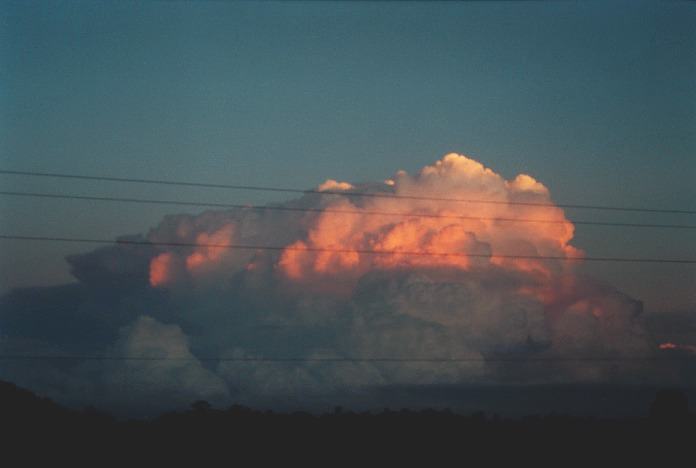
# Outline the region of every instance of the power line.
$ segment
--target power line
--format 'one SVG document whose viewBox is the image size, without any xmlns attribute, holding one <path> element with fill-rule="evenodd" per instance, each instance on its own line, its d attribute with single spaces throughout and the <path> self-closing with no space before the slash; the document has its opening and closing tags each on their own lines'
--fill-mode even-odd
<svg viewBox="0 0 696 468">
<path fill-rule="evenodd" d="M 300 357 L 296 358 L 270 357 L 171 357 L 88 355 L 40 355 L 9 354 L 0 356 L 0 360 L 52 360 L 69 361 L 76 360 L 99 361 L 141 361 L 210 362 L 267 363 L 409 363 L 455 363 L 480 362 L 484 363 L 549 362 L 651 362 L 696 361 L 696 357 L 690 356 L 597 356 L 575 357 L 524 357 L 510 358 L 504 357 L 418 358 L 361 357 L 344 357 L 322 358 Z"/>
<path fill-rule="evenodd" d="M 310 189 L 299 189 L 265 186 L 178 181 L 154 179 L 82 175 L 61 173 L 5 170 L 0 170 L 0 174 L 26 176 L 87 180 L 165 185 L 256 191 L 327 195 L 339 195 L 351 197 L 365 197 L 433 201 L 520 206 L 533 206 L 537 207 L 600 210 L 637 212 L 684 214 L 696 214 L 696 210 L 651 208 L 601 205 L 573 204 L 561 204 L 530 202 L 489 200 L 436 197 L 354 191 L 341 191 Z"/>
<path fill-rule="evenodd" d="M 427 218 L 505 222 L 537 223 L 544 224 L 563 224 L 569 222 L 565 220 L 535 219 L 520 218 L 488 217 L 440 214 L 428 213 L 416 213 L 383 211 L 301 207 L 270 205 L 265 206 L 208 202 L 184 201 L 121 197 L 77 195 L 29 192 L 0 191 L 0 196 L 6 196 L 57 199 L 88 201 L 133 203 L 142 204 L 153 204 L 173 206 L 191 206 L 262 211 L 268 210 L 277 211 L 346 214 L 353 215 L 367 215 L 390 216 L 413 218 Z M 678 224 L 640 223 L 611 222 L 578 220 L 569 220 L 576 225 L 588 225 L 626 227 L 649 228 L 696 229 L 696 225 Z"/>
<path fill-rule="evenodd" d="M 233 244 L 219 244 L 184 242 L 155 242 L 123 239 L 113 240 L 86 238 L 12 235 L 0 234 L 0 239 L 13 240 L 66 242 L 84 243 L 134 245 L 153 246 L 182 247 L 197 247 L 246 250 L 293 251 L 299 251 L 317 253 L 344 253 L 374 255 L 399 255 L 429 257 L 462 257 L 485 258 L 494 257 L 508 259 L 575 261 L 651 263 L 696 264 L 696 259 L 639 258 L 635 257 L 576 257 L 554 256 L 498 254 L 459 252 L 440 252 L 385 250 L 309 247 Z"/>
</svg>

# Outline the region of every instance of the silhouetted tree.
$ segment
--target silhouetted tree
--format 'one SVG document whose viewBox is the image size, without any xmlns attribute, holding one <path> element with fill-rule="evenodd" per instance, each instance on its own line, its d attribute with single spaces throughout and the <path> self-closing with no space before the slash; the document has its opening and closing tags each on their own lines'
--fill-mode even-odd
<svg viewBox="0 0 696 468">
<path fill-rule="evenodd" d="M 210 403 L 204 400 L 198 400 L 191 404 L 191 407 L 194 412 L 199 413 L 206 413 L 211 411 L 212 407 Z"/>
</svg>

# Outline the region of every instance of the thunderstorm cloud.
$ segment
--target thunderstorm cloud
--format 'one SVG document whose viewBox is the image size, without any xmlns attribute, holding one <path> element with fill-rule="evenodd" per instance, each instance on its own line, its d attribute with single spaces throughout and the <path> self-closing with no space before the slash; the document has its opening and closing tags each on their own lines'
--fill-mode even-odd
<svg viewBox="0 0 696 468">
<path fill-rule="evenodd" d="M 413 175 L 399 170 L 387 181 L 361 184 L 328 180 L 303 197 L 274 206 L 305 211 L 248 208 L 166 216 L 145 235 L 129 237 L 149 244 L 117 244 L 67 258 L 77 284 L 12 291 L 1 299 L 0 328 L 4 353 L 125 356 L 132 360 L 22 364 L 1 362 L 2 377 L 67 400 L 75 393 L 116 406 L 127 405 L 126 399 L 176 405 L 198 399 L 249 403 L 358 394 L 386 386 L 533 383 L 579 383 L 684 382 L 690 374 L 669 365 L 657 371 L 629 358 L 663 352 L 649 336 L 640 301 L 576 272 L 584 252 L 573 245 L 574 225 L 554 203 L 547 187 L 526 173 L 508 180 L 470 157 L 451 153 Z M 599 360 L 577 360 L 605 356 L 628 358 L 618 366 Z M 233 248 L 229 245 L 256 246 L 260 248 Z"/>
</svg>

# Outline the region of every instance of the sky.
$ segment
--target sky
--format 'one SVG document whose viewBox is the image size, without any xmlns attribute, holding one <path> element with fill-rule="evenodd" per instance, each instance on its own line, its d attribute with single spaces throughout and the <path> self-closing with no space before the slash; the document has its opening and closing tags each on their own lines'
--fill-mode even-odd
<svg viewBox="0 0 696 468">
<path fill-rule="evenodd" d="M 452 152 L 468 156 L 511 182 L 520 173 L 528 174 L 548 188 L 552 202 L 696 210 L 696 5 L 684 2 L 65 2 L 4 1 L 0 11 L 0 169 L 313 189 L 329 178 L 358 185 L 393 178 L 399 169 L 413 175 Z M 201 214 L 205 209 L 0 197 L 1 234 L 107 238 L 149 232 L 168 214 Z M 696 305 L 696 270 L 692 265 L 596 264 L 579 265 L 580 272 L 642 302 L 648 314 L 693 312 Z M 1 190 L 138 197 L 229 203 L 287 203 L 287 194 L 137 185 L 0 175 Z M 0 292 L 75 283 L 66 255 L 94 252 L 94 245 L 0 240 Z M 696 259 L 693 230 L 576 226 L 571 244 L 588 255 Z M 694 215 L 608 212 L 567 209 L 563 219 L 656 223 L 696 224 Z M 168 326 L 139 317 L 129 326 L 144 333 Z"/>
<path fill-rule="evenodd" d="M 4 168 L 298 187 L 313 187 L 327 178 L 356 181 L 390 177 L 397 169 L 414 170 L 452 151 L 471 155 L 508 176 L 527 171 L 549 185 L 557 201 L 637 206 L 690 207 L 694 198 L 694 72 L 696 64 L 693 5 L 682 3 L 639 3 L 526 2 L 522 4 L 487 2 L 404 3 L 386 2 L 84 2 L 5 2 L 2 11 L 2 116 L 0 152 Z M 158 208 L 2 199 L 3 224 L 15 232 L 38 231 L 108 235 L 146 230 Z M 4 241 L 4 250 L 18 253 L 4 259 L 3 288 L 66 279 L 61 258 L 67 246 L 30 246 Z M 690 232 L 612 232 L 611 238 L 638 235 L 636 245 L 610 242 L 605 233 L 586 228 L 579 239 L 599 253 L 629 252 L 683 256 L 696 253 L 686 245 Z M 257 202 L 259 193 L 191 192 L 172 194 L 188 198 Z M 66 188 L 53 181 L 2 176 L 3 187 Z M 101 184 L 70 184 L 73 191 L 131 192 L 140 188 Z M 51 254 L 56 248 L 56 262 L 34 261 L 22 268 L 23 256 Z M 65 226 L 63 219 L 76 219 L 76 228 Z"/>
</svg>

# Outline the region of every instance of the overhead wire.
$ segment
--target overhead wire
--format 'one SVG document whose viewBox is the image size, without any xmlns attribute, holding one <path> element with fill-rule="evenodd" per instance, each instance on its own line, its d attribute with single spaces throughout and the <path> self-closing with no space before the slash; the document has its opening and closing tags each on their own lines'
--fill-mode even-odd
<svg viewBox="0 0 696 468">
<path fill-rule="evenodd" d="M 552 219 L 541 219 L 473 216 L 450 214 L 415 212 L 401 212 L 374 210 L 301 207 L 282 205 L 257 205 L 194 201 L 170 200 L 124 197 L 63 194 L 34 192 L 0 191 L 0 196 L 87 201 L 110 202 L 175 206 L 191 206 L 215 208 L 263 211 L 273 211 L 346 214 L 351 215 L 386 216 L 413 218 L 426 218 L 443 219 L 522 223 L 555 224 L 564 224 L 570 221 L 576 225 L 610 226 L 617 227 L 676 229 L 696 229 L 696 225 L 684 224 L 644 223 L 638 223 L 603 221 Z"/>
<path fill-rule="evenodd" d="M 120 238 L 115 240 L 88 238 L 20 235 L 0 234 L 0 239 L 9 240 L 43 241 L 105 244 L 152 246 L 233 249 L 245 250 L 298 251 L 318 253 L 342 253 L 376 255 L 398 255 L 428 257 L 457 257 L 488 258 L 540 260 L 616 262 L 651 263 L 696 264 L 696 259 L 645 258 L 637 257 L 608 257 L 545 255 L 527 255 L 469 252 L 444 252 L 387 250 L 336 248 L 286 245 L 288 246 L 211 243 L 179 242 L 165 242 L 129 239 Z"/>
<path fill-rule="evenodd" d="M 685 214 L 696 214 L 696 210 L 621 206 L 589 204 L 554 203 L 531 202 L 502 200 L 469 199 L 412 195 L 404 194 L 394 194 L 379 192 L 369 192 L 350 190 L 345 191 L 310 189 L 300 189 L 268 186 L 180 181 L 145 178 L 101 176 L 48 172 L 10 170 L 0 169 L 0 174 L 37 177 L 101 181 L 195 187 L 255 191 L 326 195 L 341 195 L 349 197 L 365 197 L 416 200 L 481 204 L 543 207 L 634 212 Z"/>
<path fill-rule="evenodd" d="M 538 362 L 542 363 L 553 362 L 648 362 L 692 361 L 696 363 L 696 356 L 673 355 L 669 356 L 592 356 L 578 357 L 558 356 L 545 358 L 541 357 L 465 357 L 443 358 L 420 358 L 360 357 L 329 357 L 325 358 L 305 357 L 211 357 L 207 356 L 197 357 L 193 356 L 187 357 L 95 355 L 69 355 L 45 354 L 37 355 L 15 354 L 0 354 L 0 360 L 61 360 L 70 361 L 74 360 L 121 361 L 168 361 L 189 362 L 193 361 L 208 362 L 273 363 L 375 363 L 456 363 L 479 362 L 515 363 L 524 362 Z"/>
</svg>

